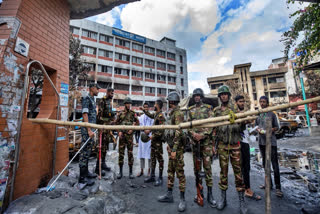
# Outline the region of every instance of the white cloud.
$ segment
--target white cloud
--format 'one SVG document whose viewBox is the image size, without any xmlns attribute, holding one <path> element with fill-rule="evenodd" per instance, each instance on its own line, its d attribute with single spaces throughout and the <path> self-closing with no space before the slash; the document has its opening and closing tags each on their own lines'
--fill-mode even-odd
<svg viewBox="0 0 320 214">
<path fill-rule="evenodd" d="M 121 12 L 119 8 L 120 7 L 115 7 L 114 9 L 108 12 L 94 16 L 89 19 L 91 19 L 98 23 L 110 26 L 114 26 L 116 22 L 117 18 L 119 18 Z"/>
<path fill-rule="evenodd" d="M 203 34 L 206 34 L 213 30 L 216 24 L 219 20 L 218 8 L 216 2 L 217 1 L 199 0 L 196 1 L 192 0 L 143 0 L 135 3 L 129 4 L 122 10 L 121 19 L 123 29 L 155 39 L 159 39 L 170 32 L 175 31 L 177 26 L 179 31 L 194 32 L 199 32 Z M 181 39 L 180 37 L 175 39 Z"/>
</svg>

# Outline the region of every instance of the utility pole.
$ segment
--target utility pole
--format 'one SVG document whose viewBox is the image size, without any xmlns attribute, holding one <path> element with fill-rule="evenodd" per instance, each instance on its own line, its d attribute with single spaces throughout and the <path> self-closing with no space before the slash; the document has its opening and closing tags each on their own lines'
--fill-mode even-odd
<svg viewBox="0 0 320 214">
<path fill-rule="evenodd" d="M 299 74 L 300 79 L 301 83 L 302 94 L 303 96 L 303 100 L 306 100 L 306 96 L 305 91 L 304 82 L 303 80 L 304 76 L 303 71 L 300 71 Z M 311 133 L 310 119 L 309 116 L 308 106 L 306 103 L 305 105 L 305 109 L 307 121 L 309 132 L 310 135 Z"/>
<path fill-rule="evenodd" d="M 265 171 L 265 214 L 271 214 L 271 197 L 270 193 L 271 185 L 271 147 L 272 129 L 272 126 L 271 117 L 266 117 L 266 141 L 265 160 L 265 167 L 264 165 Z"/>
</svg>

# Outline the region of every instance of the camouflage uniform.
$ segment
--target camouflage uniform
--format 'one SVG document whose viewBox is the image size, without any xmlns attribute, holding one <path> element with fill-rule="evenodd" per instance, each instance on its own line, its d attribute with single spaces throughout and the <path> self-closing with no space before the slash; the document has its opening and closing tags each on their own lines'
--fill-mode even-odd
<svg viewBox="0 0 320 214">
<path fill-rule="evenodd" d="M 82 99 L 82 113 L 87 113 L 88 115 L 88 122 L 91 123 L 96 123 L 96 113 L 97 115 L 96 108 L 96 104 L 93 97 L 89 95 Z M 91 154 L 93 144 L 93 140 L 91 138 L 88 143 L 86 145 L 81 151 L 79 157 L 79 167 L 82 168 L 88 168 L 88 161 Z M 86 127 L 81 127 L 82 141 L 81 146 L 86 142 L 89 137 L 88 132 Z M 90 130 L 94 131 L 94 128 Z"/>
<path fill-rule="evenodd" d="M 241 168 L 241 158 L 240 141 L 242 140 L 241 135 L 241 130 L 242 126 L 238 124 L 231 124 L 233 125 L 220 126 L 215 129 L 217 141 L 219 142 L 218 147 L 219 161 L 221 170 L 220 173 L 220 179 L 219 186 L 221 190 L 228 190 L 228 171 L 229 157 L 230 155 L 231 164 L 233 168 L 235 179 L 236 188 L 238 192 L 242 192 L 245 189 L 242 177 Z M 214 108 L 214 116 L 217 117 L 222 116 L 229 115 L 230 111 L 234 111 L 234 107 L 229 104 L 224 111 L 221 108 L 221 106 Z"/>
<path fill-rule="evenodd" d="M 203 136 L 202 140 L 198 143 L 200 143 L 200 155 L 203 161 L 203 166 L 205 174 L 206 185 L 211 188 L 213 185 L 212 170 L 211 166 L 212 162 L 213 150 L 212 152 L 213 147 L 211 138 L 212 130 L 211 128 L 194 128 L 189 130 L 189 134 L 192 136 L 193 132 L 199 134 Z M 212 117 L 212 107 L 209 105 L 205 104 L 201 104 L 198 108 L 196 105 L 189 107 L 189 121 L 203 119 L 208 119 L 206 118 Z M 196 177 L 196 165 L 197 153 L 198 149 L 197 145 L 193 145 L 193 152 L 194 172 Z M 202 184 L 202 180 L 200 178 L 200 184 Z"/>
<path fill-rule="evenodd" d="M 168 182 L 167 186 L 172 189 L 174 185 L 174 181 L 175 173 L 176 173 L 179 180 L 179 186 L 180 192 L 185 192 L 185 188 L 186 182 L 184 172 L 184 151 L 183 132 L 180 130 L 175 130 L 172 143 L 171 146 L 168 140 L 168 146 L 170 147 L 171 151 L 176 152 L 176 157 L 174 160 L 170 158 L 171 153 L 169 151 L 168 154 L 169 158 L 168 169 L 167 174 L 168 172 Z M 170 121 L 172 125 L 177 125 L 183 122 L 184 120 L 184 114 L 181 112 L 179 107 L 175 107 L 170 114 Z"/>
<path fill-rule="evenodd" d="M 164 133 L 164 130 L 156 130 L 152 132 L 151 149 L 151 168 L 154 169 L 156 168 L 156 162 L 158 159 L 159 166 L 159 170 L 162 171 L 164 167 L 163 151 L 162 144 L 162 137 Z M 154 119 L 154 121 L 153 125 L 164 125 L 165 123 L 165 118 L 162 112 L 154 113 L 153 114 L 148 111 L 144 111 L 145 114 L 152 119 Z"/>
<path fill-rule="evenodd" d="M 129 166 L 133 166 L 134 161 L 133 152 L 133 132 L 129 135 L 129 130 L 126 130 L 122 131 L 123 135 L 119 140 L 119 165 L 122 166 L 124 162 L 125 148 L 127 148 L 128 158 L 128 164 Z M 119 125 L 133 125 L 135 122 L 135 125 L 139 125 L 139 121 L 137 117 L 135 112 L 131 110 L 125 110 L 120 113 L 120 114 L 117 119 L 116 124 Z"/>
<path fill-rule="evenodd" d="M 115 115 L 112 111 L 111 99 L 109 98 L 103 97 L 105 98 L 102 98 L 99 104 L 98 111 L 98 123 L 104 125 L 111 125 L 112 121 L 115 119 Z M 102 133 L 102 145 L 101 149 L 102 159 L 104 159 L 106 155 L 106 151 L 109 150 L 109 142 L 114 140 L 112 140 L 111 130 L 103 130 Z M 100 154 L 98 153 L 97 153 L 98 155 Z"/>
</svg>

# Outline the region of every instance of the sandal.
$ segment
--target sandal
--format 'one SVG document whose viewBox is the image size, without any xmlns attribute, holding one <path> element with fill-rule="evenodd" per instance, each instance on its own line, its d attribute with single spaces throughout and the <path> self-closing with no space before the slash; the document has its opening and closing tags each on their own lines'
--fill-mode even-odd
<svg viewBox="0 0 320 214">
<path fill-rule="evenodd" d="M 261 200 L 261 196 L 257 194 L 256 194 L 254 191 L 252 196 L 251 196 L 247 194 L 245 194 L 246 197 L 256 200 L 256 201 Z"/>
<path fill-rule="evenodd" d="M 284 197 L 283 196 L 283 193 L 280 189 L 276 189 L 276 196 L 280 198 Z"/>
<path fill-rule="evenodd" d="M 145 174 L 141 171 L 137 174 L 137 177 L 140 177 Z"/>
<path fill-rule="evenodd" d="M 261 189 L 265 189 L 265 185 L 260 185 L 259 188 Z"/>
</svg>

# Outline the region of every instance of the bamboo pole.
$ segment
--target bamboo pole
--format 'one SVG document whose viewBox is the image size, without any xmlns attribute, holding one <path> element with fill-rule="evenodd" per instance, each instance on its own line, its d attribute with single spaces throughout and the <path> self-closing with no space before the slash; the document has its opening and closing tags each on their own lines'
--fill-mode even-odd
<svg viewBox="0 0 320 214">
<path fill-rule="evenodd" d="M 265 159 L 265 203 L 265 213 L 267 214 L 271 214 L 271 199 L 270 195 L 271 181 L 271 147 L 272 127 L 272 121 L 271 117 L 266 117 L 266 140 Z"/>
<path fill-rule="evenodd" d="M 229 120 L 229 115 L 225 116 L 215 117 L 199 120 L 196 120 L 182 123 L 178 125 L 165 125 L 145 126 L 111 125 L 100 125 L 89 123 L 83 122 L 79 122 L 61 121 L 50 119 L 29 119 L 31 122 L 43 124 L 54 124 L 64 126 L 73 126 L 88 127 L 97 129 L 114 130 L 152 130 L 175 129 L 186 129 L 201 126 L 199 125 L 210 124 L 209 127 L 216 123 L 224 121 Z M 317 97 L 292 103 L 269 107 L 264 109 L 260 109 L 236 114 L 237 118 L 244 118 L 250 116 L 257 115 L 261 113 L 264 113 L 283 109 L 302 105 L 314 102 L 320 102 L 320 96 Z M 222 125 L 228 125 L 229 123 Z M 204 128 L 204 126 L 201 127 Z"/>
</svg>

